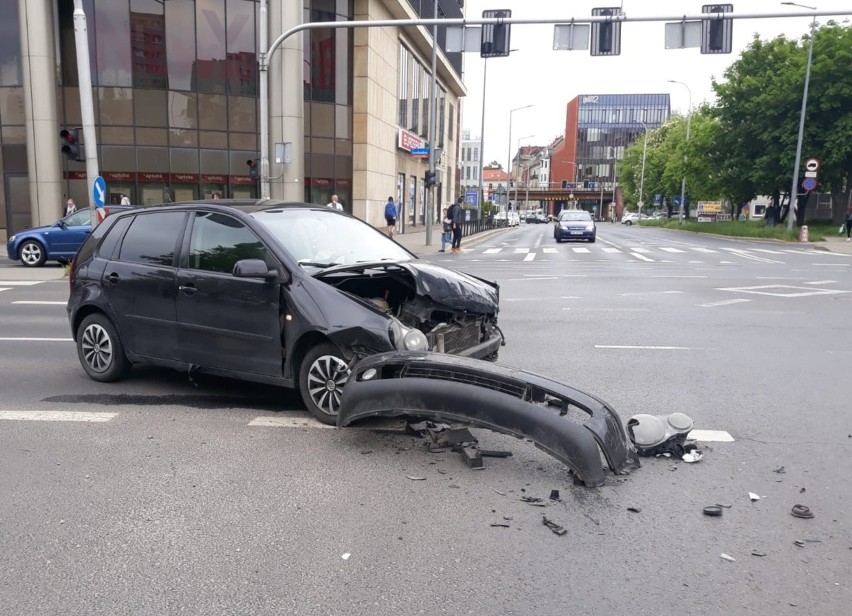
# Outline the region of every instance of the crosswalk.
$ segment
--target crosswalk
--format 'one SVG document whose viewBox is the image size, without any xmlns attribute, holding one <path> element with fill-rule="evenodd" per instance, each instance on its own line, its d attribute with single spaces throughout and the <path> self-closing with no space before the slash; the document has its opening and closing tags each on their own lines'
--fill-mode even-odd
<svg viewBox="0 0 852 616">
<path fill-rule="evenodd" d="M 628 246 L 604 245 L 597 243 L 578 246 L 503 246 L 485 245 L 462 249 L 465 254 L 477 257 L 490 257 L 500 261 L 511 261 L 520 258 L 520 262 L 531 262 L 537 260 L 552 259 L 557 255 L 567 255 L 578 258 L 592 258 L 596 256 L 613 258 L 622 255 L 632 261 L 646 263 L 669 263 L 686 259 L 692 264 L 710 263 L 727 264 L 743 261 L 749 261 L 772 264 L 782 264 L 793 255 L 844 257 L 848 260 L 849 256 L 803 248 L 750 248 L 729 247 L 711 248 L 700 246 L 679 245 L 675 246 L 656 245 Z M 452 258 L 445 261 L 456 260 Z M 726 260 L 732 258 L 736 261 Z M 837 263 L 842 263 L 840 258 Z"/>
<path fill-rule="evenodd" d="M 29 287 L 40 284 L 45 281 L 32 281 L 10 280 L 0 280 L 0 292 L 12 290 L 16 288 Z"/>
</svg>

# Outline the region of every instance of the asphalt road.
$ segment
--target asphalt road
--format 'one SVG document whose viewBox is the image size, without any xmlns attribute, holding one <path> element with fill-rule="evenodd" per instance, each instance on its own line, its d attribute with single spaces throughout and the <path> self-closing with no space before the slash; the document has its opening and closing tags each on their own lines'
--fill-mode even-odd
<svg viewBox="0 0 852 616">
<path fill-rule="evenodd" d="M 27 421 L 0 414 L 0 614 L 589 614 L 622 613 L 839 614 L 852 604 L 852 534 L 848 456 L 852 447 L 848 378 L 851 355 L 852 257 L 773 243 L 745 242 L 603 223 L 596 244 L 554 244 L 551 225 L 527 225 L 493 236 L 460 255 L 436 254 L 426 259 L 501 282 L 501 325 L 509 340 L 499 361 L 557 378 L 609 401 L 625 420 L 635 413 L 686 412 L 699 429 L 727 431 L 735 441 L 703 443 L 704 460 L 692 465 L 669 459 L 644 459 L 642 468 L 595 490 L 574 486 L 562 465 L 525 442 L 477 430 L 484 448 L 512 450 L 511 458 L 488 460 L 486 470 L 470 471 L 455 453 L 429 454 L 422 440 L 395 430 L 322 429 L 306 418 L 295 395 L 279 389 L 145 368 L 118 384 L 98 384 L 84 377 L 65 320 L 66 281 L 22 285 L 30 271 L 0 265 L 0 411 L 87 412 L 91 421 Z M 521 502 L 521 495 L 545 497 L 558 488 L 562 499 L 539 509 Z M 799 502 L 815 511 L 812 520 L 795 519 L 789 512 Z M 702 516 L 702 506 L 730 504 L 720 519 Z M 559 537 L 542 525 L 543 514 L 569 531 Z"/>
</svg>

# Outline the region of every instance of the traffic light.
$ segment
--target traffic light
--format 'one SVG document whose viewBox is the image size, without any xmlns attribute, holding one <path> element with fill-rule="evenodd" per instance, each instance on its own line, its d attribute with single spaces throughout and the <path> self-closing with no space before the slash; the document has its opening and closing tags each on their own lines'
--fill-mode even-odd
<svg viewBox="0 0 852 616">
<path fill-rule="evenodd" d="M 701 19 L 701 54 L 729 54 L 732 50 L 732 19 Z M 702 13 L 729 13 L 733 11 L 733 4 L 721 4 L 717 5 L 702 5 Z"/>
<path fill-rule="evenodd" d="M 436 186 L 436 172 L 428 170 L 425 173 L 425 186 L 427 189 Z"/>
<path fill-rule="evenodd" d="M 494 57 L 505 57 L 510 55 L 510 24 L 501 24 L 483 24 L 481 32 L 481 57 L 485 58 Z M 513 15 L 511 10 L 487 10 L 482 13 L 482 18 L 509 18 Z"/>
<path fill-rule="evenodd" d="M 593 23 L 591 32 L 592 42 L 590 52 L 592 56 L 603 56 L 620 55 L 621 21 L 604 21 L 606 22 Z M 596 8 L 592 10 L 592 16 L 603 16 L 616 17 L 621 15 L 621 9 L 618 7 L 609 7 L 607 8 Z"/>
<path fill-rule="evenodd" d="M 245 162 L 249 168 L 249 176 L 253 179 L 257 179 L 259 175 L 258 164 L 260 159 L 250 159 Z"/>
<path fill-rule="evenodd" d="M 63 129 L 60 133 L 60 139 L 62 144 L 61 151 L 68 159 L 78 161 L 84 160 L 83 152 L 79 140 L 79 128 L 73 128 L 71 129 Z"/>
<path fill-rule="evenodd" d="M 561 187 L 562 189 L 566 189 L 567 187 L 567 180 L 564 180 L 564 178 L 561 182 Z"/>
</svg>

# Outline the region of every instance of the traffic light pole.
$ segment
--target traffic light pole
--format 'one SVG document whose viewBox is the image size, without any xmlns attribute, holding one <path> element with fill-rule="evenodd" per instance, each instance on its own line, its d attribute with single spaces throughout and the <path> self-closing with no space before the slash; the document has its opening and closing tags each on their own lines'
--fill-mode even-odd
<svg viewBox="0 0 852 616">
<path fill-rule="evenodd" d="M 437 95 L 437 22 L 432 27 L 432 40 L 431 69 L 432 73 L 430 93 L 429 157 L 428 166 L 431 176 L 435 179 L 436 153 Z M 426 198 L 427 202 L 425 223 L 426 225 L 425 246 L 432 246 L 432 229 L 434 218 L 434 211 L 436 190 L 434 185 L 427 191 Z M 433 19 L 437 20 L 438 14 L 438 0 L 433 0 L 434 10 Z"/>
<path fill-rule="evenodd" d="M 93 191 L 94 183 L 99 174 L 94 113 L 86 16 L 82 4 L 82 0 L 74 0 L 73 20 L 74 24 L 81 113 L 84 143 L 88 196 L 92 228 L 98 225 L 98 219 Z"/>
</svg>

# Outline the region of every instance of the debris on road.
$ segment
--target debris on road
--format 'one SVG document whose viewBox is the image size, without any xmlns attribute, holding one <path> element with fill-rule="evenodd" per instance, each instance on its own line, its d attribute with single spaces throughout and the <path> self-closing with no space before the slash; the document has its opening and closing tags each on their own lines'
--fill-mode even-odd
<svg viewBox="0 0 852 616">
<path fill-rule="evenodd" d="M 494 490 L 498 495 L 505 496 L 506 496 L 506 493 L 496 489 Z"/>
<path fill-rule="evenodd" d="M 751 553 L 752 556 L 763 557 L 764 557 L 768 554 L 765 552 L 764 552 L 753 550 Z"/>
<path fill-rule="evenodd" d="M 716 504 L 711 506 L 705 506 L 703 509 L 703 513 L 708 516 L 714 517 L 718 517 L 722 515 L 722 508 Z"/>
<path fill-rule="evenodd" d="M 627 511 L 629 511 L 635 513 L 639 513 L 641 512 L 641 508 L 630 506 L 632 507 L 627 507 Z"/>
<path fill-rule="evenodd" d="M 663 455 L 667 453 L 681 457 L 695 445 L 685 445 L 686 437 L 692 429 L 694 424 L 692 418 L 682 413 L 677 412 L 666 415 L 636 414 L 627 421 L 627 431 L 640 456 L 652 456 Z"/>
<path fill-rule="evenodd" d="M 406 478 L 413 481 L 425 481 L 427 477 L 419 476 L 406 475 Z"/>
<path fill-rule="evenodd" d="M 586 517 L 592 522 L 596 525 L 598 526 L 600 525 L 600 521 L 592 517 L 588 514 L 584 514 L 585 518 Z"/>
<path fill-rule="evenodd" d="M 682 461 L 689 463 L 696 463 L 701 461 L 703 457 L 703 453 L 696 449 L 685 453 L 682 457 Z"/>
<path fill-rule="evenodd" d="M 716 503 L 716 506 L 728 509 L 732 508 L 732 504 L 724 504 Z"/>
<path fill-rule="evenodd" d="M 722 559 L 731 562 L 735 562 L 735 558 L 732 557 L 724 553 L 723 553 L 719 555 Z"/>
<path fill-rule="evenodd" d="M 509 524 L 505 522 L 496 522 L 490 524 L 491 527 L 495 527 L 510 528 L 510 524 Z"/>
<path fill-rule="evenodd" d="M 542 521 L 543 525 L 547 526 L 555 535 L 562 536 L 567 534 L 567 529 L 561 526 L 550 520 L 545 516 L 543 516 Z"/>
<path fill-rule="evenodd" d="M 341 555 L 341 557 L 343 560 L 347 560 L 350 558 L 351 554 L 349 553 L 345 553 Z"/>
<path fill-rule="evenodd" d="M 555 489 L 553 489 L 552 491 L 551 489 L 550 497 L 549 495 L 550 500 L 559 501 L 560 499 L 560 495 L 559 490 Z"/>
<path fill-rule="evenodd" d="M 799 547 L 803 547 L 805 546 L 805 542 L 801 540 L 795 540 L 793 543 Z"/>
<path fill-rule="evenodd" d="M 752 492 L 749 492 L 749 498 L 750 498 L 752 502 L 760 500 L 761 497 L 758 495 Z"/>
<path fill-rule="evenodd" d="M 785 468 L 783 465 L 778 468 L 773 470 L 774 473 L 781 474 L 785 474 Z"/>
<path fill-rule="evenodd" d="M 543 499 L 538 497 L 522 496 L 520 500 L 524 502 L 533 506 L 542 507 L 547 506 Z"/>
<path fill-rule="evenodd" d="M 808 507 L 803 505 L 798 504 L 793 506 L 791 513 L 794 517 L 806 519 L 810 519 L 814 517 L 813 513 Z"/>
</svg>

